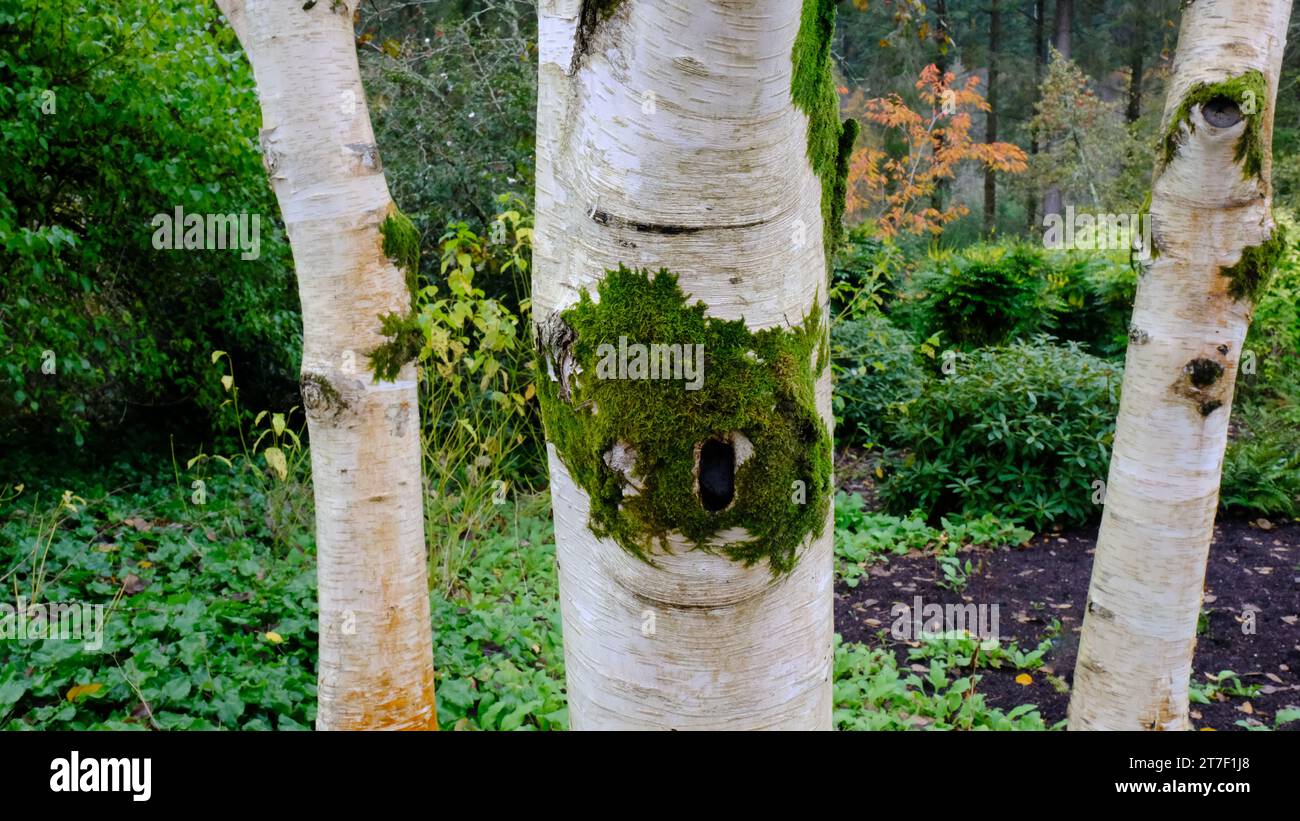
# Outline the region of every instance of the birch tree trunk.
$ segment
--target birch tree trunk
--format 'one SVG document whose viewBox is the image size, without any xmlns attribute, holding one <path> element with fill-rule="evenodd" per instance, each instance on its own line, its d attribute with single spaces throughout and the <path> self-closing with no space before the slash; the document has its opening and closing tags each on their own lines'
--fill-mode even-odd
<svg viewBox="0 0 1300 821">
<path fill-rule="evenodd" d="M 1271 216 L 1271 140 L 1275 99 L 1292 0 L 1199 0 L 1185 8 L 1163 124 L 1165 136 L 1155 170 L 1151 207 L 1153 259 L 1139 278 L 1116 435 L 1069 713 L 1070 729 L 1171 730 L 1188 728 L 1188 687 L 1236 375 L 1255 297 L 1272 269 L 1282 244 Z"/>
<path fill-rule="evenodd" d="M 615 413 L 616 392 L 583 409 L 576 397 L 584 390 L 624 390 L 598 385 L 570 352 L 595 342 L 565 322 L 584 290 L 602 302 L 612 323 L 651 305 L 624 298 L 615 309 L 614 279 L 648 290 L 649 283 L 617 268 L 668 270 L 691 301 L 700 300 L 709 320 L 740 320 L 746 332 L 790 333 L 811 319 L 819 347 L 825 344 L 826 259 L 823 225 L 838 226 L 843 202 L 842 166 L 857 130 L 840 127 L 828 52 L 834 17 L 833 1 L 745 0 L 541 0 L 537 165 L 537 213 L 533 303 L 543 355 L 553 378 L 542 392 L 555 520 L 570 720 L 573 729 L 829 728 L 831 724 L 832 582 L 829 442 L 831 385 L 823 348 L 790 367 L 808 372 L 795 393 L 807 399 L 809 451 L 827 455 L 808 475 L 798 472 L 799 448 L 773 455 L 763 443 L 776 417 L 730 430 L 724 423 L 699 436 L 699 418 L 690 412 L 666 419 L 643 445 L 602 438 L 586 468 L 597 482 L 615 480 L 617 507 L 576 468 L 582 460 L 561 445 L 562 421 L 589 426 Z M 703 546 L 681 532 L 746 505 L 764 479 L 744 472 L 747 458 L 797 477 L 789 506 L 774 504 L 768 515 L 712 535 Z M 754 354 L 752 371 L 709 347 L 701 391 L 664 388 L 669 403 L 686 394 L 707 410 L 738 388 L 718 372 L 745 372 L 762 384 L 774 366 Z M 816 525 L 801 535 L 796 554 L 746 562 L 731 557 L 754 531 L 774 532 L 816 509 Z M 687 498 L 678 518 L 666 517 L 641 553 L 626 520 L 635 504 L 673 489 L 674 480 Z M 673 475 L 645 451 L 694 455 L 695 467 Z M 659 321 L 647 321 L 640 342 L 685 343 Z M 709 494 L 715 467 L 733 499 L 723 510 Z M 584 427 L 568 442 L 578 443 L 595 428 Z M 796 499 L 805 478 L 808 497 Z"/>
<path fill-rule="evenodd" d="M 318 729 L 436 729 L 431 631 L 424 543 L 418 409 L 414 365 L 406 363 L 392 382 L 373 379 L 364 357 L 386 340 L 380 334 L 380 314 L 409 314 L 412 298 L 388 243 L 411 242 L 409 222 L 395 214 L 376 147 L 358 69 L 352 20 L 357 0 L 320 0 L 313 4 L 280 0 L 218 0 L 252 64 L 263 115 L 261 152 L 288 231 L 299 283 L 304 329 L 301 387 L 309 426 L 315 500 L 319 609 L 319 654 Z M 404 238 L 381 232 L 381 226 L 407 226 Z"/>
</svg>

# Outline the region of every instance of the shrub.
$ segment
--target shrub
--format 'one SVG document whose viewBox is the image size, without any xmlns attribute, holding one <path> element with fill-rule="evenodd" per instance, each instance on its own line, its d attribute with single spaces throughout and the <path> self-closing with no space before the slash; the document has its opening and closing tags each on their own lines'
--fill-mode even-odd
<svg viewBox="0 0 1300 821">
<path fill-rule="evenodd" d="M 515 280 L 525 289 L 531 260 L 532 218 L 516 199 L 507 195 L 497 199 L 501 209 L 483 237 L 462 222 L 452 223 L 441 237 L 439 277 L 419 290 L 414 318 L 422 343 L 418 353 L 426 499 L 426 536 L 430 546 L 431 583 L 445 588 L 455 583 L 470 539 L 502 511 L 507 498 L 541 471 L 541 434 L 535 409 L 531 351 L 519 330 L 528 320 L 479 288 L 478 279 L 486 275 Z M 526 289 L 519 298 L 527 306 Z"/>
<path fill-rule="evenodd" d="M 1051 252 L 1044 256 L 1045 277 L 1049 286 L 1048 300 L 1044 307 L 1051 315 L 1047 322 L 1050 332 L 1061 340 L 1079 342 L 1091 353 L 1106 357 L 1123 357 L 1127 346 L 1127 336 L 1136 292 L 1137 274 L 1133 267 L 1117 253 L 1093 252 Z"/>
<path fill-rule="evenodd" d="M 1043 254 L 1032 246 L 1011 244 L 974 246 L 957 255 L 942 255 L 935 259 L 931 266 L 918 272 L 909 284 L 906 307 L 902 307 L 902 321 L 921 337 L 938 332 L 944 344 L 966 349 L 999 344 L 1034 335 L 1048 326 L 1050 312 L 1046 310 L 1049 291 L 1043 273 Z"/>
<path fill-rule="evenodd" d="M 832 265 L 830 294 L 833 310 L 854 315 L 869 308 L 883 306 L 902 271 L 905 260 L 903 250 L 891 240 L 875 236 L 871 227 L 865 224 L 850 229 L 847 241 L 837 251 Z"/>
<path fill-rule="evenodd" d="M 277 212 L 256 145 L 260 117 L 250 69 L 215 7 L 204 0 L 78 0 L 62 4 L 21 3 L 0 12 L 0 154 L 6 161 L 0 184 L 0 271 L 0 434 L 38 426 L 79 441 L 94 420 L 118 421 L 128 408 L 164 404 L 217 411 L 224 398 L 208 355 L 213 349 L 229 350 L 252 394 L 284 401 L 295 387 L 300 331 L 287 243 L 272 221 Z M 151 217 L 182 206 L 186 214 L 260 214 L 259 258 L 242 261 L 240 250 L 176 251 L 154 249 Z"/>
<path fill-rule="evenodd" d="M 1048 331 L 1061 340 L 1078 342 L 1099 356 L 1122 356 L 1127 343 L 1127 331 L 1136 289 L 1136 274 L 1123 254 L 1116 252 L 1047 251 L 1024 243 L 1001 242 L 970 246 L 958 253 L 932 253 L 930 265 L 917 273 L 907 285 L 903 300 L 894 313 L 896 320 L 917 335 L 938 334 L 945 344 L 963 349 L 1002 344 Z"/>
<path fill-rule="evenodd" d="M 976 517 L 986 512 L 1040 529 L 1046 524 L 1084 522 L 1098 509 L 1092 504 L 1093 482 L 1106 477 L 1122 378 L 1121 367 L 1082 352 L 1077 345 L 1058 346 L 1047 336 L 1032 341 L 958 355 L 953 374 L 924 381 L 920 395 L 891 409 L 888 422 L 892 440 L 905 449 L 881 486 L 881 498 L 892 513 L 923 509 L 933 523 L 950 512 Z"/>
<path fill-rule="evenodd" d="M 1220 504 L 1225 510 L 1245 513 L 1294 517 L 1300 512 L 1300 436 L 1297 432 L 1298 414 L 1293 411 L 1289 416 L 1275 411 L 1245 407 L 1237 425 L 1248 419 L 1249 430 L 1228 445 L 1221 481 Z"/>
<path fill-rule="evenodd" d="M 891 406 L 915 397 L 925 376 L 909 334 L 891 324 L 886 317 L 875 311 L 868 311 L 858 318 L 837 322 L 832 329 L 833 369 L 836 381 L 834 400 L 838 438 L 869 445 L 883 441 L 885 415 Z"/>
</svg>

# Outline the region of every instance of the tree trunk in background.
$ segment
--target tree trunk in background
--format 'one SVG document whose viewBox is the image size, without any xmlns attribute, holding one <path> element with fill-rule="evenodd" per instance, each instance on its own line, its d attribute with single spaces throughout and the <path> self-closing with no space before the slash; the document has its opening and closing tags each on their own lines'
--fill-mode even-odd
<svg viewBox="0 0 1300 821">
<path fill-rule="evenodd" d="M 1034 11 L 1034 47 L 1035 51 L 1034 74 L 1035 95 L 1041 87 L 1046 60 L 1045 21 L 1045 0 L 1035 0 Z M 1038 190 L 1031 179 L 1028 186 L 1028 194 L 1026 206 L 1027 228 L 1030 235 L 1035 234 L 1039 226 L 1037 219 L 1038 201 L 1037 194 Z M 1029 153 L 1031 158 L 1039 153 L 1039 143 L 1037 129 L 1031 129 L 1031 140 Z"/>
<path fill-rule="evenodd" d="M 941 77 L 949 70 L 951 65 L 949 13 L 946 0 L 936 0 L 934 7 L 936 16 L 935 35 L 936 40 L 939 44 L 939 50 L 935 62 Z M 931 196 L 931 207 L 939 212 L 943 212 L 951 186 L 951 181 L 947 178 L 941 177 L 936 180 Z"/>
<path fill-rule="evenodd" d="M 533 311 L 539 325 L 570 307 L 616 267 L 674 271 L 691 301 L 702 300 L 710 317 L 742 321 L 751 330 L 795 326 L 827 297 L 827 260 L 821 239 L 823 182 L 808 161 L 810 118 L 792 102 L 792 53 L 805 11 L 789 0 L 713 0 L 691 4 L 625 0 L 603 15 L 593 0 L 540 0 L 539 9 L 540 56 L 537 146 L 537 211 Z M 651 564 L 589 528 L 592 500 L 562 459 L 548 423 L 548 452 L 556 536 L 570 722 L 573 729 L 830 729 L 832 709 L 832 527 L 829 512 L 821 535 L 804 541 L 792 571 L 775 577 L 764 562 L 748 567 L 713 550 L 693 549 L 674 529 Z M 820 366 L 808 394 L 827 430 L 832 426 L 830 371 Z M 813 19 L 835 19 L 831 0 L 807 0 Z M 826 94 L 833 98 L 827 50 Z M 663 440 L 682 435 L 666 427 Z M 829 102 L 838 132 L 837 104 Z M 716 389 L 705 377 L 703 393 Z"/>
<path fill-rule="evenodd" d="M 1199 0 L 1185 9 L 1161 133 L 1178 137 L 1164 142 L 1156 170 L 1150 211 L 1155 256 L 1140 278 L 1133 315 L 1116 436 L 1069 711 L 1071 729 L 1171 730 L 1188 728 L 1188 687 L 1237 370 L 1259 283 L 1270 272 L 1278 246 L 1271 211 L 1271 148 L 1274 108 L 1292 0 Z M 1233 161 L 1240 140 L 1247 149 L 1241 162 Z M 1180 110 L 1187 112 L 1187 124 L 1178 122 Z"/>
<path fill-rule="evenodd" d="M 315 500 L 319 601 L 319 729 L 436 729 L 431 630 L 424 542 L 418 408 L 414 365 L 405 364 L 396 382 L 374 382 L 365 365 L 365 355 L 385 341 L 379 332 L 381 313 L 408 314 L 412 302 L 403 275 L 384 254 L 380 226 L 394 209 L 378 156 L 358 68 L 352 19 L 357 0 L 321 0 L 306 10 L 297 0 L 218 0 L 252 64 L 263 115 L 261 152 L 287 228 L 299 284 L 303 321 L 302 393 L 309 426 Z"/>
<path fill-rule="evenodd" d="M 988 91 L 987 101 L 990 107 L 986 121 L 985 144 L 997 143 L 998 138 L 998 83 L 999 79 L 998 50 L 1000 46 L 1000 34 L 1001 18 L 998 0 L 991 0 L 989 42 Z M 986 169 L 984 177 L 984 232 L 990 236 L 997 226 L 996 173 L 991 169 Z"/>
<path fill-rule="evenodd" d="M 949 22 L 949 15 L 946 0 L 936 0 L 935 5 L 936 22 L 935 31 L 935 38 L 939 46 L 936 64 L 942 74 L 950 68 L 950 52 L 951 38 Z"/>
<path fill-rule="evenodd" d="M 1135 122 L 1140 118 L 1143 86 L 1145 39 L 1141 25 L 1135 25 L 1132 31 L 1133 42 L 1130 52 L 1130 79 L 1126 112 L 1126 121 L 1131 124 Z"/>
<path fill-rule="evenodd" d="M 1054 11 L 1054 30 L 1053 47 L 1067 59 L 1072 59 L 1073 0 L 1057 0 Z"/>
<path fill-rule="evenodd" d="M 1072 24 L 1073 12 L 1073 0 L 1057 0 L 1054 11 L 1054 28 L 1053 47 L 1065 59 L 1071 59 Z M 1063 213 L 1062 193 L 1060 187 L 1054 185 L 1049 187 L 1044 196 L 1044 215 L 1059 215 Z"/>
</svg>

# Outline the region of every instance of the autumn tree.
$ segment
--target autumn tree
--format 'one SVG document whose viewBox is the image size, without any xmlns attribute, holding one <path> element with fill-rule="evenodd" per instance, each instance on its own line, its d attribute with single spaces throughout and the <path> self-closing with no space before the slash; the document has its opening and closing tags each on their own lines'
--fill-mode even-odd
<svg viewBox="0 0 1300 821">
<path fill-rule="evenodd" d="M 934 64 L 925 68 L 915 85 L 921 104 L 919 111 L 910 107 L 899 94 L 867 99 L 859 92 L 850 98 L 845 111 L 884 129 L 901 143 L 904 149 L 893 154 L 884 146 L 870 143 L 854 151 L 849 163 L 847 210 L 851 219 L 870 219 L 883 235 L 941 233 L 945 225 L 968 214 L 970 209 L 961 203 L 950 203 L 936 209 L 931 197 L 942 180 L 953 178 L 960 164 L 974 162 L 993 172 L 1020 173 L 1026 169 L 1026 153 L 1016 145 L 1003 142 L 979 142 L 972 135 L 972 112 L 987 112 L 990 106 L 978 92 L 979 78 L 971 77 L 958 86 L 954 73 L 941 73 Z"/>
</svg>

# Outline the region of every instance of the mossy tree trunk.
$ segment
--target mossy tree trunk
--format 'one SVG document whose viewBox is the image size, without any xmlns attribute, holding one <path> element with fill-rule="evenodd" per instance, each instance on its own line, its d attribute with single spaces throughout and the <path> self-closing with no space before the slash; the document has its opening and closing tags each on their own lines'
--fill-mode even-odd
<svg viewBox="0 0 1300 821">
<path fill-rule="evenodd" d="M 835 241 L 842 210 L 844 164 L 856 130 L 841 127 L 828 55 L 835 7 L 831 0 L 716 0 L 688 4 L 625 0 L 541 0 L 536 232 L 533 308 L 547 378 L 540 392 L 547 429 L 571 725 L 576 729 L 829 728 L 831 723 L 832 583 L 830 484 L 830 380 L 826 352 L 827 245 Z M 621 336 L 631 343 L 704 344 L 704 371 L 698 391 L 671 381 L 601 381 L 613 373 L 591 354 L 596 345 L 616 346 Z"/>
<path fill-rule="evenodd" d="M 367 366 L 367 353 L 382 345 L 380 314 L 409 314 L 412 300 L 403 273 L 390 257 L 410 266 L 409 237 L 385 237 L 380 225 L 410 225 L 397 217 L 380 163 L 359 74 L 352 21 L 357 1 L 218 0 L 252 64 L 263 115 L 262 155 L 288 231 L 298 278 L 303 318 L 302 394 L 309 425 L 315 502 L 319 608 L 319 681 L 317 725 L 320 729 L 436 729 L 430 616 L 424 543 L 419 422 L 414 365 L 387 363 L 398 371 L 394 380 L 374 380 Z"/>
<path fill-rule="evenodd" d="M 1237 370 L 1256 295 L 1272 268 L 1280 244 L 1271 213 L 1271 139 L 1275 101 L 1291 0 L 1198 0 L 1185 8 L 1164 118 L 1165 137 L 1155 171 L 1151 204 L 1153 259 L 1139 277 L 1117 428 L 1069 713 L 1071 729 L 1170 730 L 1188 728 L 1188 688 Z"/>
</svg>

